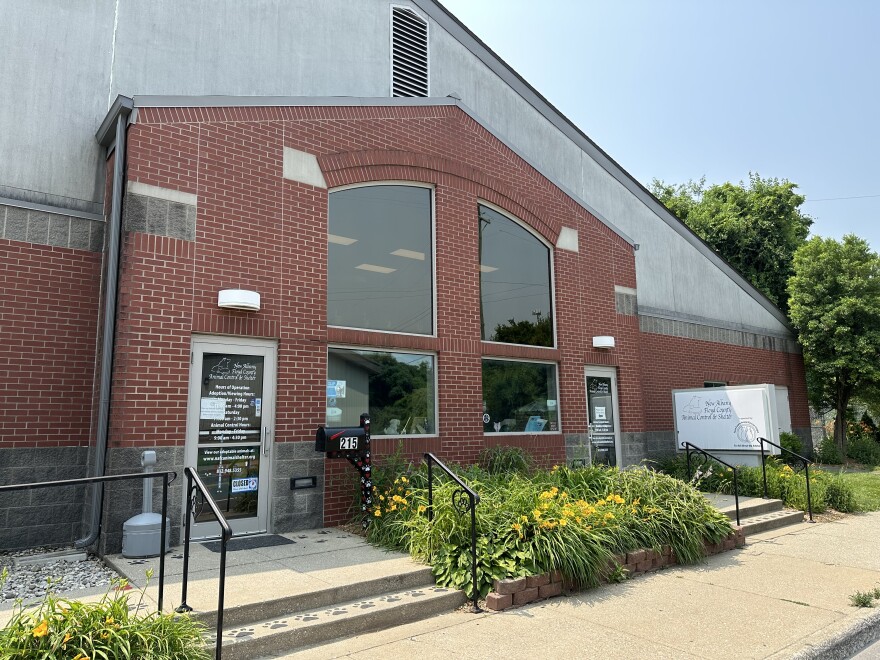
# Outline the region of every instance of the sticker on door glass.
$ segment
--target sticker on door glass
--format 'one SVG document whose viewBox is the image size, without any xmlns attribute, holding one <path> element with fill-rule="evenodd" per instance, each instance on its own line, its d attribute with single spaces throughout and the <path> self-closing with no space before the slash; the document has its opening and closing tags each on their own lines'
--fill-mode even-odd
<svg viewBox="0 0 880 660">
<path fill-rule="evenodd" d="M 232 479 L 231 484 L 231 493 L 254 492 L 258 490 L 258 478 L 253 477 L 251 478 L 246 478 Z"/>
<path fill-rule="evenodd" d="M 594 409 L 594 419 L 598 421 L 607 419 L 606 414 L 606 409 L 603 405 L 602 407 L 596 406 Z"/>
<path fill-rule="evenodd" d="M 200 419 L 205 420 L 221 420 L 225 419 L 226 411 L 226 398 L 202 397 L 200 408 Z"/>
<path fill-rule="evenodd" d="M 327 380 L 326 387 L 326 396 L 329 398 L 341 399 L 346 397 L 346 387 L 347 381 L 343 380 Z"/>
</svg>

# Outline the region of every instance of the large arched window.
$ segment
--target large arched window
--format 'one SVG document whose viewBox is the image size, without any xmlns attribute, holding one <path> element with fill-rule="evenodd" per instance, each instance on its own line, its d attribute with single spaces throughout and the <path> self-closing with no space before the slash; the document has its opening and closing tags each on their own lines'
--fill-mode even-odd
<svg viewBox="0 0 880 660">
<path fill-rule="evenodd" d="M 331 193 L 329 197 L 328 242 L 328 325 L 402 333 L 433 334 L 432 200 L 430 188 L 404 185 L 376 185 L 345 189 Z"/>
<path fill-rule="evenodd" d="M 550 249 L 537 237 L 513 220 L 486 206 L 479 205 L 481 308 L 482 339 L 487 341 L 542 346 L 554 346 Z"/>
</svg>

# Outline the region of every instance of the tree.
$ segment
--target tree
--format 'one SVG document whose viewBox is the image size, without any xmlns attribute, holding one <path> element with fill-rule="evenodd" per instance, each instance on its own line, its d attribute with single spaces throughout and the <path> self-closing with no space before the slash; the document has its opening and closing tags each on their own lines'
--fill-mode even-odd
<svg viewBox="0 0 880 660">
<path fill-rule="evenodd" d="M 772 178 L 763 179 L 757 174 L 750 173 L 748 183 L 712 185 L 706 188 L 705 179 L 672 186 L 656 179 L 651 184 L 651 191 L 676 215 L 785 313 L 788 307 L 787 281 L 792 272 L 792 260 L 795 250 L 805 242 L 813 220 L 799 210 L 806 198 L 796 193 L 797 186 L 789 181 Z"/>
<path fill-rule="evenodd" d="M 870 249 L 866 241 L 853 235 L 847 235 L 840 241 L 815 237 L 798 249 L 793 260 L 794 273 L 788 284 L 791 322 L 798 332 L 804 353 L 804 361 L 809 373 L 808 386 L 811 402 L 816 408 L 833 407 L 837 415 L 834 436 L 842 455 L 846 456 L 846 410 L 853 396 L 862 392 L 875 392 L 880 384 L 880 257 Z"/>
</svg>

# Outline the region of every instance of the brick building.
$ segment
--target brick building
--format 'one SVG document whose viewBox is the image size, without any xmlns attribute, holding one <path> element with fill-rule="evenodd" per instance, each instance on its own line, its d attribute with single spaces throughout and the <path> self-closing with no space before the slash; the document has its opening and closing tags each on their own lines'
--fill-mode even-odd
<svg viewBox="0 0 880 660">
<path fill-rule="evenodd" d="M 415 461 L 427 450 L 449 461 L 472 462 L 487 445 L 521 445 L 547 465 L 578 459 L 628 465 L 674 452 L 671 389 L 720 384 L 776 384 L 795 432 L 810 437 L 802 357 L 782 314 L 436 2 L 273 1 L 253 10 L 228 1 L 217 14 L 239 29 L 218 41 L 196 6 L 122 1 L 88 11 L 71 10 L 65 33 L 40 36 L 51 48 L 68 49 L 69 109 L 42 126 L 53 148 L 37 140 L 29 116 L 0 108 L 0 127 L 23 126 L 19 132 L 0 131 L 0 219 L 4 292 L 0 437 L 0 484 L 136 470 L 143 449 L 157 449 L 162 470 L 196 466 L 212 482 L 238 533 L 281 531 L 337 524 L 345 520 L 354 495 L 351 467 L 313 451 L 317 425 L 355 425 L 360 412 L 371 412 L 376 460 L 398 450 Z M 113 486 L 102 500 L 92 491 L 0 500 L 3 547 L 72 540 L 93 543 L 102 507 L 104 548 L 119 548 L 122 522 L 138 510 L 140 486 Z M 28 42 L 44 15 L 13 11 L 17 39 Z M 43 87 L 33 81 L 18 95 L 39 104 Z M 297 62 L 295 75 L 272 64 L 282 56 Z M 175 522 L 180 522 L 181 488 L 172 489 Z M 57 73 L 35 69 L 36 82 L 48 84 Z M 0 69 L 0 81 L 16 86 L 11 70 Z M 297 34 L 269 38 L 282 25 Z M 196 534 L 211 535 L 209 524 L 199 521 Z M 197 27 L 181 41 L 181 23 Z M 74 49 L 69 26 L 81 26 Z M 24 148 L 34 156 L 12 166 Z"/>
</svg>

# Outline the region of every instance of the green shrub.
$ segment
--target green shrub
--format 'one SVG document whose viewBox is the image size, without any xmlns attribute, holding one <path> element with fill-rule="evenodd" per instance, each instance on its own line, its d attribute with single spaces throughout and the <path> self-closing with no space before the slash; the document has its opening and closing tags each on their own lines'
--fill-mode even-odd
<svg viewBox="0 0 880 660">
<path fill-rule="evenodd" d="M 39 606 L 32 610 L 26 610 L 18 604 L 6 628 L 0 629 L 0 659 L 26 658 L 67 659 L 109 659 L 136 658 L 140 660 L 199 660 L 213 657 L 203 639 L 204 626 L 185 615 L 158 613 L 143 615 L 137 613 L 146 588 L 140 592 L 140 602 L 130 611 L 127 593 L 118 589 L 112 597 L 109 591 L 99 602 L 89 603 L 59 598 L 50 591 Z M 117 581 L 111 589 L 126 585 Z"/>
<path fill-rule="evenodd" d="M 830 479 L 827 484 L 826 494 L 828 506 L 831 508 L 840 512 L 847 513 L 855 512 L 859 510 L 854 488 L 848 483 L 839 474 Z"/>
<path fill-rule="evenodd" d="M 803 444 L 799 436 L 795 434 L 787 432 L 781 432 L 779 444 L 788 451 L 781 452 L 780 457 L 784 462 L 793 465 L 798 465 L 803 464 L 801 460 L 787 452 L 793 452 L 800 455 L 804 455 Z"/>
<path fill-rule="evenodd" d="M 874 466 L 880 465 L 880 445 L 876 442 L 871 434 L 857 434 L 848 439 L 847 448 L 847 456 L 852 459 L 865 465 Z"/>
<path fill-rule="evenodd" d="M 867 608 L 873 608 L 874 595 L 873 592 L 864 592 L 856 591 L 854 594 L 850 595 L 850 602 L 852 607 Z"/>
<path fill-rule="evenodd" d="M 681 563 L 695 562 L 704 556 L 704 542 L 717 543 L 731 532 L 730 522 L 693 488 L 672 477 L 646 469 L 622 471 L 599 466 L 576 469 L 537 470 L 528 475 L 516 471 L 491 474 L 477 466 L 456 469 L 461 476 L 482 498 L 476 509 L 478 544 L 478 591 L 484 596 L 498 578 L 560 570 L 572 585 L 587 586 L 598 584 L 613 555 L 635 549 L 671 546 Z M 427 482 L 424 467 L 400 477 L 376 492 L 373 522 L 368 531 L 369 541 L 389 548 L 402 550 L 430 563 L 439 583 L 471 591 L 470 514 L 453 506 L 461 497 L 457 483 L 439 475 L 435 477 L 433 523 L 427 520 Z"/>
<path fill-rule="evenodd" d="M 479 454 L 478 465 L 489 474 L 520 473 L 527 473 L 533 468 L 533 459 L 526 451 L 519 447 L 498 445 L 493 447 L 486 447 Z"/>
<path fill-rule="evenodd" d="M 838 447 L 833 437 L 828 436 L 821 441 L 817 449 L 815 458 L 818 463 L 829 465 L 839 465 L 843 463 L 843 459 L 841 455 Z"/>
</svg>

